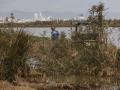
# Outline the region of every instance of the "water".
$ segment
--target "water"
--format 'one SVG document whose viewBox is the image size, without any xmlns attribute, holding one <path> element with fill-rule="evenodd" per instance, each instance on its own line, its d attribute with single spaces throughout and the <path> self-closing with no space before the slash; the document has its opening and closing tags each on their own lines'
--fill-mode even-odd
<svg viewBox="0 0 120 90">
<path fill-rule="evenodd" d="M 108 33 L 108 37 L 109 43 L 115 44 L 117 47 L 120 47 L 120 28 L 114 28 L 110 27 L 110 29 L 109 27 L 107 31 Z M 51 37 L 51 29 L 49 28 L 25 28 L 24 31 L 33 35 L 36 36 L 43 37 L 41 36 L 47 37 Z M 67 38 L 70 38 L 71 36 L 71 32 L 75 30 L 73 28 L 71 31 L 71 28 L 64 27 L 62 28 L 56 28 L 56 31 L 57 29 L 60 33 L 60 35 L 63 31 L 65 33 Z"/>
<path fill-rule="evenodd" d="M 109 28 L 108 31 L 108 37 L 109 41 L 115 45 L 120 48 L 120 28 Z"/>
<path fill-rule="evenodd" d="M 44 37 L 49 37 L 50 39 L 51 35 L 51 29 L 49 28 L 25 28 L 24 30 L 29 33 L 35 36 L 36 36 L 42 37 L 44 34 Z M 68 39 L 69 37 L 70 39 L 71 33 L 72 31 L 74 31 L 69 28 L 56 28 L 57 31 L 59 31 L 60 35 L 63 31 Z"/>
</svg>

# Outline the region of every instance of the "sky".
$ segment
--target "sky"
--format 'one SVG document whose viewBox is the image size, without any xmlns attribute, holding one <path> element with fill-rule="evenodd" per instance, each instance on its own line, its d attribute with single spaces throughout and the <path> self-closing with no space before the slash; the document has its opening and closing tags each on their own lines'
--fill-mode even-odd
<svg viewBox="0 0 120 90">
<path fill-rule="evenodd" d="M 108 9 L 106 13 L 112 14 L 112 13 L 116 14 L 115 13 L 119 16 L 120 16 L 120 5 L 119 7 L 120 3 L 120 0 L 0 0 L 0 12 L 9 12 L 7 11 L 17 10 L 30 12 L 35 11 L 47 11 L 62 12 L 72 12 L 77 13 L 81 12 L 84 13 L 88 12 L 88 9 L 94 4 L 96 4 L 100 2 L 106 3 L 105 4 L 106 9 Z"/>
</svg>

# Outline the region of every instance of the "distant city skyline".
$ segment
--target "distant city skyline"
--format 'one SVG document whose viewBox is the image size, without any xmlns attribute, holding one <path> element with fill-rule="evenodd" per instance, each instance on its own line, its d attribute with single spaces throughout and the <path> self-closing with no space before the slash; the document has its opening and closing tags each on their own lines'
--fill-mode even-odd
<svg viewBox="0 0 120 90">
<path fill-rule="evenodd" d="M 110 17 L 120 17 L 120 12 L 119 8 L 120 10 L 119 3 L 120 5 L 120 0 L 0 0 L 0 12 L 10 12 L 16 10 L 28 12 L 34 12 L 45 11 L 58 12 L 58 13 L 62 12 L 62 13 L 66 12 L 70 12 L 78 14 L 83 13 L 83 14 L 87 14 L 88 12 L 88 10 L 92 5 L 97 4 L 100 2 L 103 2 L 105 4 L 105 8 L 108 8 L 106 12 L 107 16 Z"/>
</svg>

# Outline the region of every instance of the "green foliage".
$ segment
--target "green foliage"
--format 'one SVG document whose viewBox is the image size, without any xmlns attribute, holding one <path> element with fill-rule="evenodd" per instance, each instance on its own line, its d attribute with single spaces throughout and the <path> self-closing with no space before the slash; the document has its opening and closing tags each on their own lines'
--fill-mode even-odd
<svg viewBox="0 0 120 90">
<path fill-rule="evenodd" d="M 2 64 L 1 71 L 1 76 L 2 74 L 1 78 L 9 81 L 10 82 L 16 81 L 15 80 L 15 76 L 17 75 L 18 71 L 21 71 L 23 75 L 26 71 L 24 70 L 27 70 L 27 67 L 25 63 L 27 62 L 25 62 L 26 58 L 25 60 L 27 53 L 28 49 L 30 45 L 30 36 L 26 34 L 26 33 L 21 30 L 19 32 L 9 31 L 6 30 L 6 31 L 1 30 L 1 34 L 0 32 L 1 36 L 0 39 L 1 47 L 0 52 L 1 50 L 1 57 L 0 55 L 1 61 L 1 66 Z"/>
</svg>

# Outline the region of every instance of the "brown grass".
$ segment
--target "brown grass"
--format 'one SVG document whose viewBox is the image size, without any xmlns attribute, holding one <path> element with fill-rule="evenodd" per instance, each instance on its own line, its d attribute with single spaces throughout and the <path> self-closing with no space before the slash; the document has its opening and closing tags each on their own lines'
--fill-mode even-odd
<svg viewBox="0 0 120 90">
<path fill-rule="evenodd" d="M 9 83 L 6 81 L 0 81 L 0 90 L 37 90 L 32 88 L 31 88 L 27 86 L 14 86 Z"/>
</svg>

